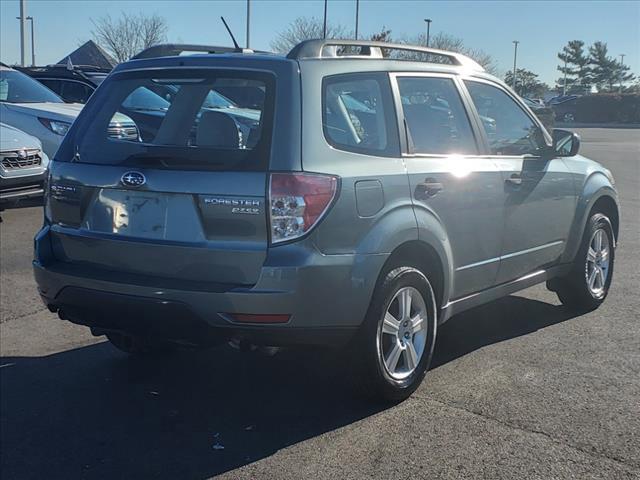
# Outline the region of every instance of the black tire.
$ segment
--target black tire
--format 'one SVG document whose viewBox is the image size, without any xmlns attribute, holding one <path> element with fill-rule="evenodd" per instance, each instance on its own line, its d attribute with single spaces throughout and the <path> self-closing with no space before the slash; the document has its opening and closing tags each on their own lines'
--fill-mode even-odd
<svg viewBox="0 0 640 480">
<path fill-rule="evenodd" d="M 117 332 L 107 332 L 106 336 L 110 343 L 119 350 L 130 355 L 152 355 L 172 352 L 174 349 L 169 343 L 125 334 Z"/>
<path fill-rule="evenodd" d="M 602 304 L 608 295 L 613 277 L 615 256 L 614 236 L 609 219 L 603 213 L 595 213 L 589 219 L 577 254 L 570 272 L 567 276 L 554 279 L 549 282 L 549 288 L 555 291 L 563 305 L 576 312 L 586 312 L 594 310 Z M 608 261 L 605 280 L 601 288 L 593 289 L 589 287 L 589 280 L 593 270 L 590 266 L 588 260 L 589 250 L 597 231 L 602 231 L 606 236 L 609 248 Z"/>
<path fill-rule="evenodd" d="M 356 359 L 352 354 L 350 360 L 355 368 L 353 380 L 360 392 L 369 398 L 395 403 L 406 399 L 419 387 L 428 370 L 434 350 L 437 325 L 437 304 L 433 289 L 427 275 L 412 267 L 403 266 L 394 268 L 384 273 L 376 288 L 362 328 L 354 341 L 355 345 Z M 415 370 L 405 378 L 399 379 L 393 377 L 385 365 L 383 358 L 382 336 L 381 329 L 387 310 L 398 292 L 405 287 L 412 287 L 420 293 L 426 307 L 427 315 L 425 324 L 426 338 L 423 350 Z"/>
</svg>

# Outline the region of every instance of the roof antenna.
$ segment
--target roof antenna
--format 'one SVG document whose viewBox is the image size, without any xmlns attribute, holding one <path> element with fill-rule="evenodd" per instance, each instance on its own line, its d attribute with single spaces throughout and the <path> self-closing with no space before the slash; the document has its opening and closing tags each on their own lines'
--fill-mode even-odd
<svg viewBox="0 0 640 480">
<path fill-rule="evenodd" d="M 242 49 L 237 42 L 231 30 L 225 20 L 223 16 L 220 17 L 223 23 L 231 38 L 235 48 L 238 52 L 242 52 L 243 50 Z"/>
</svg>

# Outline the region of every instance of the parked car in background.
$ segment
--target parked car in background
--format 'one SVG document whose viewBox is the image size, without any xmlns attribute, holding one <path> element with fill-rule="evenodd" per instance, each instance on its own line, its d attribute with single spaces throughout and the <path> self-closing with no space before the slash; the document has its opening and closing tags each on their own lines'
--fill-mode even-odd
<svg viewBox="0 0 640 480">
<path fill-rule="evenodd" d="M 83 108 L 83 104 L 67 104 L 51 90 L 32 78 L 14 69 L 1 65 L 0 70 L 0 118 L 2 122 L 15 127 L 41 140 L 43 151 L 52 158 L 72 123 Z M 109 133 L 110 137 L 138 139 L 138 130 L 132 119 L 116 111 L 109 126 Z"/>
<path fill-rule="evenodd" d="M 542 106 L 545 106 L 545 102 L 541 99 L 539 98 L 521 97 L 525 100 L 534 103 L 536 103 Z"/>
<path fill-rule="evenodd" d="M 103 81 L 111 70 L 102 68 L 90 66 L 76 66 L 70 65 L 57 64 L 53 65 L 36 67 L 15 67 L 16 69 L 40 82 L 59 96 L 67 103 L 79 103 L 84 104 L 102 81 Z"/>
<path fill-rule="evenodd" d="M 344 347 L 342 373 L 369 394 L 388 401 L 402 401 L 418 387 L 429 369 L 439 325 L 458 313 L 545 281 L 567 308 L 583 311 L 599 308 L 607 296 L 612 280 L 619 223 L 617 195 L 611 171 L 579 154 L 580 137 L 564 129 L 550 132 L 509 87 L 465 55 L 409 45 L 349 40 L 310 40 L 297 45 L 286 57 L 211 46 L 212 55 L 183 55 L 178 45 L 157 48 L 117 67 L 92 97 L 71 128 L 51 165 L 43 226 L 34 239 L 34 274 L 43 303 L 61 318 L 89 327 L 94 335 L 105 335 L 114 346 L 133 355 L 184 347 L 204 347 L 229 340 L 244 347 L 299 344 Z M 111 138 L 107 126 L 134 93 L 161 84 L 178 91 L 162 109 L 150 137 Z M 250 125 L 240 125 L 235 107 L 205 106 L 210 93 L 228 87 L 262 91 L 263 101 L 242 113 L 255 119 Z M 383 49 L 422 54 L 442 61 L 392 61 L 382 55 Z M 351 53 L 341 56 L 335 47 L 351 47 Z"/>
<path fill-rule="evenodd" d="M 579 97 L 578 95 L 559 95 L 549 99 L 547 103 L 549 105 L 555 105 L 563 103 L 569 101 L 573 100 Z"/>
<path fill-rule="evenodd" d="M 563 97 L 550 104 L 550 106 L 553 110 L 555 120 L 563 123 L 573 123 L 579 121 L 577 110 L 577 102 L 580 97 L 575 95 Z"/>
<path fill-rule="evenodd" d="M 25 198 L 41 196 L 43 192 L 43 187 L 49 162 L 48 156 L 43 152 L 41 143 L 38 139 L 4 123 L 0 123 L 0 205 L 5 207 L 7 203 L 18 201 Z"/>
<path fill-rule="evenodd" d="M 540 120 L 548 130 L 552 130 L 554 126 L 555 122 L 555 114 L 554 110 L 550 107 L 546 106 L 542 101 L 537 101 L 524 97 L 522 99 L 525 104 L 529 107 Z"/>
</svg>

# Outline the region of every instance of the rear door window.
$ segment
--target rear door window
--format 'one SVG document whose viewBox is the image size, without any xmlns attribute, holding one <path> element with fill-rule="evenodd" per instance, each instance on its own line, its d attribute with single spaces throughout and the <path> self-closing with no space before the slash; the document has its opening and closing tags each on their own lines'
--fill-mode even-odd
<svg viewBox="0 0 640 480">
<path fill-rule="evenodd" d="M 455 83 L 451 78 L 431 77 L 398 77 L 398 85 L 404 116 L 408 131 L 409 153 L 446 155 L 451 154 L 477 154 L 478 152 L 471 125 Z"/>
<path fill-rule="evenodd" d="M 254 169 L 262 169 L 267 162 L 273 113 L 273 97 L 274 79 L 272 75 L 252 72 L 244 72 L 205 70 L 201 71 L 157 72 L 125 72 L 115 75 L 99 90 L 100 114 L 90 122 L 83 144 L 88 153 L 80 158 L 85 162 L 115 164 L 142 161 L 160 166 L 191 166 L 208 168 L 231 167 Z M 218 89 L 230 85 L 238 88 L 259 89 L 264 92 L 263 101 L 252 108 L 240 107 L 219 93 Z M 108 120 L 113 116 L 124 126 L 135 125 L 138 134 L 116 139 L 107 137 Z M 98 145 L 104 146 L 106 150 L 101 150 Z"/>
<path fill-rule="evenodd" d="M 331 145 L 338 149 L 380 156 L 399 156 L 399 149 L 396 118 L 394 112 L 388 75 L 378 73 L 358 73 L 326 77 L 323 83 L 323 126 L 325 137 Z"/>
</svg>

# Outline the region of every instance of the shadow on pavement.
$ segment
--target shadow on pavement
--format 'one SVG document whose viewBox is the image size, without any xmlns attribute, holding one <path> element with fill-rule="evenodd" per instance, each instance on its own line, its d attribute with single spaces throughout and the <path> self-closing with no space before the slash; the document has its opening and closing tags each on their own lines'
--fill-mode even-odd
<svg viewBox="0 0 640 480">
<path fill-rule="evenodd" d="M 18 209 L 36 207 L 43 206 L 43 200 L 40 196 L 39 198 L 35 198 L 23 199 L 16 201 L 4 201 L 0 202 L 0 222 L 2 222 L 2 212 L 4 211 Z"/>
<path fill-rule="evenodd" d="M 2 479 L 25 478 L 207 478 L 268 456 L 283 448 L 373 415 L 383 408 L 354 399 L 347 386 L 339 381 L 340 369 L 330 352 L 284 352 L 272 358 L 243 354 L 225 347 L 203 352 L 185 352 L 163 358 L 138 360 L 129 359 L 104 343 L 37 358 L 5 357 L 0 360 L 0 430 L 2 450 Z M 529 333 L 571 318 L 562 308 L 536 301 L 512 296 L 455 317 L 440 329 L 434 364 L 435 368 L 484 346 Z"/>
</svg>

